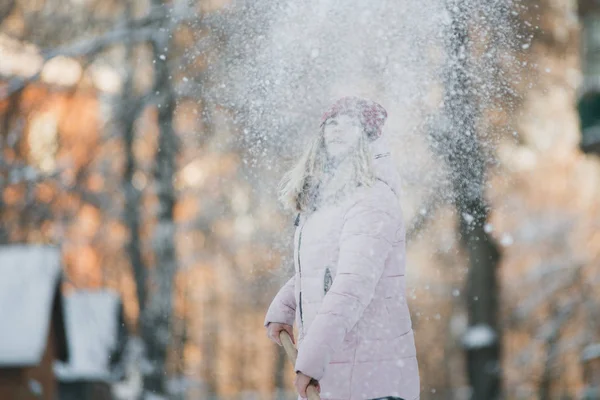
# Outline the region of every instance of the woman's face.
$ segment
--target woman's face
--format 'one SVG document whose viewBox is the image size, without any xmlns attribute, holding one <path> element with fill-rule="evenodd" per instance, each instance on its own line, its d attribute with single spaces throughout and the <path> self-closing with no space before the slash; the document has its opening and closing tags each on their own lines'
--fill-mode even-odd
<svg viewBox="0 0 600 400">
<path fill-rule="evenodd" d="M 362 133 L 362 128 L 360 122 L 356 118 L 346 115 L 341 115 L 328 119 L 325 123 L 323 132 L 324 136 L 325 147 L 329 157 L 336 161 L 342 160 L 354 150 Z"/>
</svg>

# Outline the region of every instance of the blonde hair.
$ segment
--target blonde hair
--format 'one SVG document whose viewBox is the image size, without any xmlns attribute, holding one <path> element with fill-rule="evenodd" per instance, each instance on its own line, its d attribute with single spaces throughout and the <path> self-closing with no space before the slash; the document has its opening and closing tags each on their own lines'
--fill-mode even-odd
<svg viewBox="0 0 600 400">
<path fill-rule="evenodd" d="M 279 187 L 279 198 L 285 209 L 297 212 L 304 212 L 316 208 L 316 200 L 327 162 L 327 155 L 324 138 L 324 128 L 322 127 L 318 135 L 309 142 L 303 154 L 291 170 L 284 174 Z M 352 179 L 356 186 L 371 186 L 375 180 L 371 159 L 369 140 L 363 128 L 355 153 L 351 154 L 353 168 Z M 348 182 L 351 186 L 353 182 Z"/>
</svg>

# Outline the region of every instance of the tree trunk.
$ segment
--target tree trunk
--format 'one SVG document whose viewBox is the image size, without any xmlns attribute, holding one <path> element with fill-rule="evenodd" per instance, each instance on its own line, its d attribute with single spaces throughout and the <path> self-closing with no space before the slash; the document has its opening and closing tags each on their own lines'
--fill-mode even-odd
<svg viewBox="0 0 600 400">
<path fill-rule="evenodd" d="M 218 339 L 219 333 L 218 318 L 219 306 L 218 295 L 215 288 L 216 284 L 213 280 L 206 285 L 206 292 L 207 299 L 205 303 L 203 315 L 202 344 L 202 367 L 201 376 L 203 380 L 205 388 L 204 398 L 208 400 L 216 400 L 218 387 L 217 376 L 220 344 Z"/>
<path fill-rule="evenodd" d="M 11 240 L 5 219 L 6 210 L 3 195 L 8 179 L 10 167 L 4 156 L 8 146 L 16 151 L 19 145 L 19 141 L 15 137 L 14 127 L 19 117 L 19 110 L 22 92 L 19 91 L 8 98 L 8 103 L 4 113 L 0 128 L 0 244 L 8 244 Z"/>
<path fill-rule="evenodd" d="M 147 270 L 142 255 L 139 232 L 140 228 L 140 200 L 141 194 L 134 184 L 134 176 L 136 169 L 136 162 L 133 147 L 135 136 L 134 126 L 142 106 L 140 98 L 134 95 L 133 78 L 134 74 L 133 67 L 133 43 L 129 41 L 126 45 L 126 70 L 123 88 L 120 101 L 117 105 L 116 112 L 119 118 L 118 129 L 122 131 L 125 156 L 125 165 L 123 179 L 123 187 L 125 198 L 124 220 L 129 232 L 129 236 L 126 248 L 130 261 L 133 274 L 136 284 L 137 299 L 140 312 L 145 308 L 147 295 Z M 126 3 L 126 17 L 129 21 L 131 17 L 131 2 Z"/>
<path fill-rule="evenodd" d="M 152 368 L 144 377 L 144 390 L 164 395 L 168 392 L 166 386 L 167 380 L 166 359 L 170 336 L 173 304 L 173 282 L 177 267 L 175 244 L 175 227 L 173 217 L 173 210 L 176 198 L 173 182 L 177 149 L 175 136 L 172 125 L 175 99 L 170 79 L 170 73 L 167 63 L 172 28 L 168 12 L 166 12 L 161 24 L 155 33 L 151 42 L 154 59 L 154 78 L 153 93 L 156 97 L 158 112 L 159 138 L 155 161 L 155 182 L 158 201 L 157 223 L 153 239 L 153 245 L 155 252 L 155 266 L 151 279 L 152 292 L 142 316 L 142 334 L 147 347 L 146 355 Z M 150 3 L 156 9 L 167 7 L 161 0 L 154 0 Z"/>
<path fill-rule="evenodd" d="M 498 310 L 498 289 L 496 271 L 500 256 L 497 248 L 492 239 L 485 229 L 489 209 L 485 199 L 485 162 L 477 134 L 476 124 L 478 115 L 477 100 L 472 83 L 469 64 L 468 7 L 463 2 L 456 0 L 447 0 L 447 6 L 451 21 L 446 36 L 447 60 L 445 68 L 445 90 L 444 101 L 446 124 L 442 133 L 443 145 L 437 147 L 442 151 L 448 165 L 455 197 L 455 205 L 459 215 L 459 230 L 462 243 L 469 257 L 469 268 L 466 293 L 469 328 L 468 335 L 476 327 L 490 333 L 486 341 L 475 343 L 465 342 L 468 377 L 472 387 L 472 399 L 483 400 L 499 399 L 501 395 L 501 372 L 500 368 L 501 340 Z"/>
</svg>

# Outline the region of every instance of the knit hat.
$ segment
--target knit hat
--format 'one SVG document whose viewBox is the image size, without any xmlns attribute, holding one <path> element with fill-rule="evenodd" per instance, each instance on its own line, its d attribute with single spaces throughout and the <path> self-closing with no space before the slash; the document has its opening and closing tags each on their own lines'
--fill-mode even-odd
<svg viewBox="0 0 600 400">
<path fill-rule="evenodd" d="M 330 118 L 340 115 L 348 115 L 357 117 L 365 130 L 369 139 L 374 140 L 381 136 L 383 126 L 387 118 L 387 111 L 379 104 L 370 100 L 357 97 L 344 97 L 335 102 L 323 115 L 321 119 L 321 126 Z"/>
</svg>

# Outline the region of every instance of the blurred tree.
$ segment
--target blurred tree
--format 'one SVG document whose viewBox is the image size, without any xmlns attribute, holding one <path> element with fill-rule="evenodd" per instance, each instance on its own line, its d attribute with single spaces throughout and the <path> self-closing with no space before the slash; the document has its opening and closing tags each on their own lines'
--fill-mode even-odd
<svg viewBox="0 0 600 400">
<path fill-rule="evenodd" d="M 177 144 L 173 126 L 173 118 L 176 102 L 171 82 L 172 72 L 169 67 L 171 46 L 171 41 L 177 21 L 173 16 L 173 6 L 169 1 L 153 0 L 150 9 L 161 14 L 156 29 L 151 38 L 151 43 L 154 71 L 152 91 L 157 109 L 157 122 L 159 130 L 158 144 L 153 164 L 158 209 L 152 242 L 155 255 L 155 265 L 149 277 L 149 282 L 137 282 L 137 285 L 149 285 L 150 291 L 143 304 L 140 315 L 141 334 L 146 345 L 146 355 L 151 367 L 144 376 L 144 390 L 163 395 L 167 395 L 167 371 L 166 367 L 167 353 L 170 343 L 173 313 L 173 288 L 177 265 L 175 245 L 175 235 L 176 229 L 173 216 L 173 211 L 176 200 L 176 194 L 173 182 L 176 168 Z"/>
<path fill-rule="evenodd" d="M 134 76 L 133 43 L 129 41 L 125 44 L 126 50 L 124 64 L 123 88 L 114 103 L 114 113 L 119 131 L 119 136 L 123 138 L 125 157 L 125 162 L 123 178 L 123 190 L 125 197 L 125 202 L 123 219 L 129 231 L 127 246 L 128 255 L 136 282 L 136 290 L 139 309 L 144 310 L 147 299 L 147 267 L 142 256 L 142 252 L 140 240 L 141 208 L 141 194 L 135 183 L 136 161 L 133 147 L 135 138 L 135 124 L 138 117 L 143 108 L 145 99 L 136 94 L 134 86 Z M 130 27 L 132 19 L 132 1 L 127 1 L 124 15 L 126 24 Z"/>
<path fill-rule="evenodd" d="M 176 269 L 173 211 L 176 196 L 173 184 L 176 154 L 175 135 L 172 127 L 175 98 L 170 82 L 172 73 L 168 64 L 169 48 L 174 29 L 182 19 L 173 16 L 174 3 L 154 0 L 143 17 L 133 18 L 132 8 L 136 7 L 139 15 L 141 1 L 129 1 L 123 4 L 93 1 L 78 5 L 66 4 L 61 0 L 46 0 L 35 4 L 18 1 L 18 13 L 12 15 L 13 21 L 22 20 L 21 24 L 12 24 L 8 31 L 15 37 L 43 48 L 41 55 L 42 61 L 37 72 L 27 77 L 11 77 L 0 95 L 0 100 L 8 99 L 9 110 L 3 114 L 3 150 L 16 155 L 13 162 L 3 170 L 22 177 L 10 183 L 14 186 L 19 181 L 25 181 L 25 202 L 18 203 L 22 209 L 30 204 L 41 205 L 33 195 L 36 182 L 54 177 L 50 174 L 24 173 L 33 169 L 19 152 L 23 149 L 22 129 L 15 130 L 18 126 L 20 95 L 32 84 L 37 84 L 45 68 L 52 60 L 63 57 L 71 57 L 82 61 L 86 67 L 98 59 L 111 62 L 110 51 L 125 44 L 125 71 L 122 88 L 115 100 L 111 99 L 114 113 L 117 137 L 123 139 L 125 158 L 123 181 L 125 199 L 124 220 L 130 232 L 127 249 L 136 282 L 142 336 L 146 345 L 146 354 L 152 366 L 148 375 L 144 377 L 144 387 L 148 390 L 164 396 L 167 392 L 166 356 L 170 340 L 173 288 L 173 281 Z M 142 255 L 140 236 L 140 193 L 135 184 L 136 164 L 133 151 L 135 124 L 140 114 L 151 102 L 156 103 L 159 131 L 159 143 L 155 156 L 156 193 L 159 205 L 153 240 L 157 266 L 149 274 Z M 148 43 L 152 49 L 154 61 L 152 95 L 137 94 L 133 87 L 134 69 L 132 55 L 134 43 Z M 83 155 L 73 171 L 74 179 L 66 188 L 81 200 L 94 203 L 108 213 L 118 204 L 104 202 L 86 188 L 93 159 Z M 21 220 L 20 225 L 34 233 L 44 221 L 39 218 L 51 219 L 55 216 L 47 212 L 29 212 L 26 208 L 17 214 Z M 70 223 L 77 215 L 77 210 L 71 202 L 65 204 L 64 214 Z M 14 8 L 12 3 L 1 6 L 0 15 L 3 20 Z M 37 152 L 41 156 L 51 156 L 45 148 Z M 28 150 L 28 156 L 35 156 L 36 146 Z M 26 241 L 13 233 L 12 241 Z M 119 18 L 121 7 L 125 7 L 124 18 Z M 64 18 L 69 20 L 68 26 L 59 22 Z M 5 207 L 2 207 L 2 218 L 6 216 Z M 56 170 L 57 178 L 64 171 Z M 55 182 L 60 188 L 61 179 Z M 34 140 L 37 147 L 41 140 Z M 193 17 L 193 13 L 188 14 L 184 17 Z M 61 233 L 56 239 L 62 241 Z M 40 127 L 49 127 L 48 122 Z"/>
<path fill-rule="evenodd" d="M 445 35 L 446 61 L 444 72 L 444 124 L 435 139 L 444 145 L 437 145 L 447 163 L 455 197 L 454 203 L 458 212 L 460 237 L 469 259 L 466 294 L 468 317 L 468 328 L 462 340 L 467 359 L 467 372 L 472 391 L 471 398 L 479 400 L 501 399 L 501 337 L 499 319 L 499 293 L 496 272 L 500 254 L 492 238 L 485 228 L 489 211 L 485 198 L 486 176 L 486 164 L 485 155 L 479 141 L 477 126 L 479 116 L 478 101 L 474 85 L 476 75 L 472 65 L 472 50 L 470 34 L 471 16 L 475 11 L 472 3 L 454 0 L 446 0 L 446 6 L 450 19 Z"/>
<path fill-rule="evenodd" d="M 585 152 L 594 153 L 600 155 L 600 33 L 600 5 L 597 1 L 587 0 L 579 0 L 578 4 L 579 8 L 579 15 L 582 22 L 582 38 L 581 42 L 583 82 L 579 92 L 579 97 L 577 106 L 580 120 L 580 126 L 582 134 L 581 149 Z"/>
<path fill-rule="evenodd" d="M 18 131 L 22 129 L 22 122 L 18 115 L 20 100 L 20 92 L 14 95 L 9 97 L 7 105 L 2 116 L 2 123 L 0 127 L 1 142 L 0 153 L 1 170 L 0 189 L 0 193 L 4 193 L 4 188 L 10 184 L 9 176 L 13 161 L 9 159 L 8 155 L 16 154 L 16 150 L 15 146 L 19 143 L 16 139 Z M 0 244 L 6 244 L 10 242 L 10 237 L 7 226 L 6 204 L 5 206 L 4 196 L 0 196 Z"/>
</svg>

